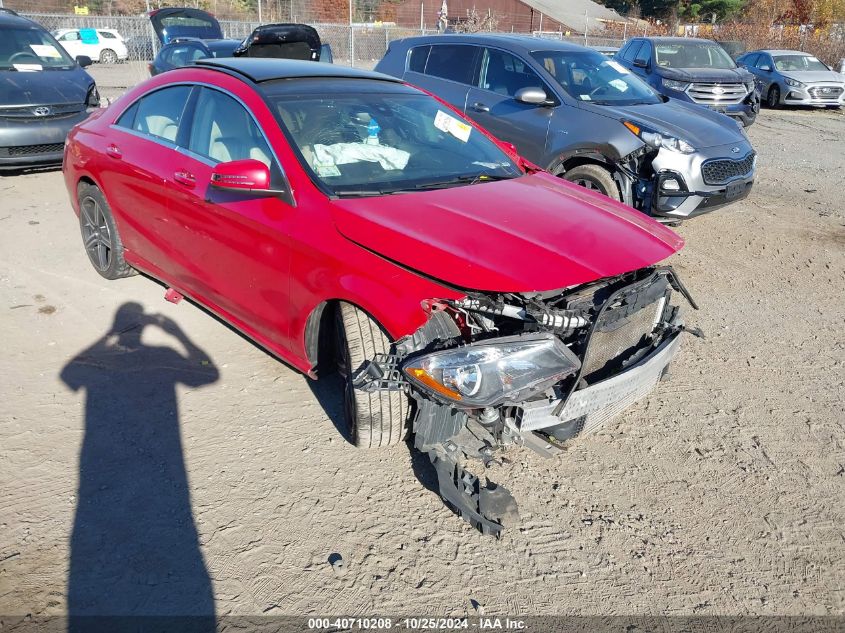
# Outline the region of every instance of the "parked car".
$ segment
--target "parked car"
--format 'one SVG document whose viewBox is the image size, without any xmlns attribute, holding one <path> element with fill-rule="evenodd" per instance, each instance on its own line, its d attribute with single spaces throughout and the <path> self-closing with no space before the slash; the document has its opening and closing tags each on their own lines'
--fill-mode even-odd
<svg viewBox="0 0 845 633">
<path fill-rule="evenodd" d="M 826 106 L 832 108 L 840 108 L 845 102 L 845 76 L 836 72 L 812 55 L 800 51 L 778 50 L 760 50 L 747 53 L 738 59 L 738 63 L 754 74 L 760 92 L 769 107 L 775 108 L 781 105 L 793 105 Z"/>
<path fill-rule="evenodd" d="M 487 35 L 441 35 L 393 41 L 376 69 L 431 91 L 465 113 L 501 139 L 514 144 L 521 155 L 554 174 L 672 223 L 712 210 L 749 195 L 755 175 L 755 154 L 750 142 L 734 121 L 720 114 L 680 101 L 666 99 L 616 62 L 595 51 L 569 43 L 519 36 Z"/>
<path fill-rule="evenodd" d="M 114 280 L 140 270 L 167 285 L 171 301 L 187 295 L 285 361 L 315 379 L 337 368 L 345 382 L 345 415 L 356 446 L 383 447 L 401 443 L 410 424 L 416 447 L 432 458 L 443 498 L 484 532 L 497 534 L 516 513 L 516 503 L 503 486 L 483 486 L 464 462 L 490 463 L 504 446 L 516 443 L 553 456 L 567 439 L 592 431 L 656 385 L 678 348 L 683 327 L 673 295 L 690 296 L 670 267 L 658 264 L 682 247 L 682 240 L 670 230 L 628 208 L 537 169 L 446 104 L 394 78 L 368 71 L 297 61 L 235 58 L 207 60 L 148 79 L 70 133 L 64 168 L 65 180 L 90 262 L 103 277 Z"/>
<path fill-rule="evenodd" d="M 193 63 L 200 59 L 215 57 L 265 57 L 320 61 L 325 50 L 325 61 L 332 62 L 331 52 L 327 45 L 323 45 L 316 30 L 309 25 L 288 23 L 262 25 L 254 29 L 248 37 L 242 40 L 225 39 L 218 21 L 211 15 L 198 9 L 182 8 L 167 8 L 150 12 L 149 16 L 154 30 L 161 44 L 160 50 L 148 68 L 153 76 L 162 72 Z"/>
<path fill-rule="evenodd" d="M 128 49 L 121 35 L 116 30 L 108 29 L 80 28 L 82 29 L 60 29 L 53 32 L 54 36 L 71 57 L 75 57 L 79 55 L 85 55 L 102 63 L 111 64 L 128 59 Z"/>
<path fill-rule="evenodd" d="M 659 92 L 668 97 L 701 105 L 734 118 L 747 127 L 753 123 L 759 110 L 759 95 L 756 90 L 753 75 L 746 70 L 738 67 L 722 46 L 710 40 L 678 37 L 659 37 L 641 38 L 637 37 L 627 42 L 615 57 L 618 62 L 642 78 Z"/>
<path fill-rule="evenodd" d="M 94 108 L 99 107 L 99 96 L 93 79 L 82 67 L 92 64 L 88 56 L 78 56 L 75 61 L 43 27 L 31 20 L 14 15 L 9 11 L 1 11 L 0 16 L 0 170 L 17 169 L 61 163 L 63 146 L 68 131 L 76 124 L 84 120 Z"/>
</svg>

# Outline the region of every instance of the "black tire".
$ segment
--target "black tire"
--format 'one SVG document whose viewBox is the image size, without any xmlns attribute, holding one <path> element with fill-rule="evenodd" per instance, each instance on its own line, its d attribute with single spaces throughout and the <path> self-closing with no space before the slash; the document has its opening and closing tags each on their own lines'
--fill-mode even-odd
<svg viewBox="0 0 845 633">
<path fill-rule="evenodd" d="M 125 262 L 123 246 L 110 208 L 104 196 L 98 187 L 83 182 L 78 188 L 79 214 L 80 228 L 85 249 L 91 264 L 100 275 L 111 280 L 131 276 L 137 272 Z"/>
<path fill-rule="evenodd" d="M 617 201 L 621 200 L 619 189 L 610 172 L 601 166 L 593 164 L 584 164 L 576 167 L 565 172 L 562 177 L 568 181 L 591 190 L 596 190 L 606 196 Z"/>
<path fill-rule="evenodd" d="M 371 360 L 376 353 L 389 354 L 391 346 L 389 338 L 378 324 L 366 313 L 352 304 L 341 302 L 337 310 L 338 358 L 338 370 L 344 380 L 344 409 L 353 444 L 362 448 L 378 448 L 396 445 L 406 437 L 409 408 L 408 398 L 403 391 L 386 391 L 366 392 L 354 389 L 352 382 L 354 374 L 367 360 Z"/>
<path fill-rule="evenodd" d="M 780 107 L 780 88 L 776 85 L 772 85 L 767 94 L 767 98 L 766 103 L 768 108 L 774 109 Z"/>
<path fill-rule="evenodd" d="M 105 64 L 113 64 L 118 61 L 118 57 L 115 51 L 109 49 L 105 49 L 101 51 L 99 62 Z"/>
<path fill-rule="evenodd" d="M 337 309 L 338 359 L 338 370 L 344 381 L 343 406 L 353 443 L 360 448 L 381 448 L 398 444 L 405 438 L 410 407 L 407 396 L 401 391 L 382 391 L 366 392 L 355 389 L 352 385 L 352 379 L 358 369 L 375 354 L 390 354 L 390 340 L 380 326 L 365 312 L 350 303 L 341 302 Z"/>
</svg>

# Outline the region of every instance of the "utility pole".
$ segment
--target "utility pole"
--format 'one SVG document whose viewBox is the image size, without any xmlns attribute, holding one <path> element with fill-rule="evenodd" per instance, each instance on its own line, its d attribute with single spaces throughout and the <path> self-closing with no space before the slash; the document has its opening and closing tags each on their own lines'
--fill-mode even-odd
<svg viewBox="0 0 845 633">
<path fill-rule="evenodd" d="M 587 46 L 588 36 L 588 12 L 589 11 L 585 10 L 585 22 L 584 45 Z"/>
<path fill-rule="evenodd" d="M 349 62 L 351 67 L 354 67 L 354 38 L 353 15 L 353 0 L 349 0 L 349 52 L 350 58 Z"/>
<path fill-rule="evenodd" d="M 258 16 L 258 20 L 260 24 L 262 21 L 262 5 L 261 0 L 257 0 Z"/>
</svg>

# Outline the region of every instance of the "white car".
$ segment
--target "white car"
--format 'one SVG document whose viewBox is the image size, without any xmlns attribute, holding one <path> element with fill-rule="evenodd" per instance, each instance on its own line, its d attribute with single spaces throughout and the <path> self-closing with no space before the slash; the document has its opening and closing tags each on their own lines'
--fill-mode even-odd
<svg viewBox="0 0 845 633">
<path fill-rule="evenodd" d="M 96 61 L 103 63 L 114 63 L 128 59 L 128 53 L 126 45 L 122 37 L 116 30 L 104 29 L 83 28 L 81 29 L 61 29 L 53 32 L 54 36 L 65 50 L 73 57 L 85 55 Z"/>
</svg>

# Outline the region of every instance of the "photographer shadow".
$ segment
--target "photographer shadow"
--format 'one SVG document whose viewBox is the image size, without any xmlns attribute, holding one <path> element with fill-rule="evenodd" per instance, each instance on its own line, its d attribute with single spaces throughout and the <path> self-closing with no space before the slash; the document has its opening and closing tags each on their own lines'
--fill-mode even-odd
<svg viewBox="0 0 845 633">
<path fill-rule="evenodd" d="M 118 309 L 111 330 L 65 365 L 60 378 L 74 391 L 85 389 L 85 427 L 79 462 L 79 489 L 71 539 L 68 590 L 69 631 L 137 629 L 139 616 L 157 616 L 158 625 L 171 630 L 215 631 L 214 598 L 210 578 L 202 555 L 192 513 L 191 498 L 181 442 L 176 384 L 198 387 L 216 382 L 219 370 L 173 321 L 161 316 L 145 314 L 141 305 L 127 302 Z M 184 349 L 184 354 L 173 347 L 145 345 L 140 339 L 147 326 L 159 327 Z M 169 623 L 158 619 L 179 619 Z"/>
</svg>

